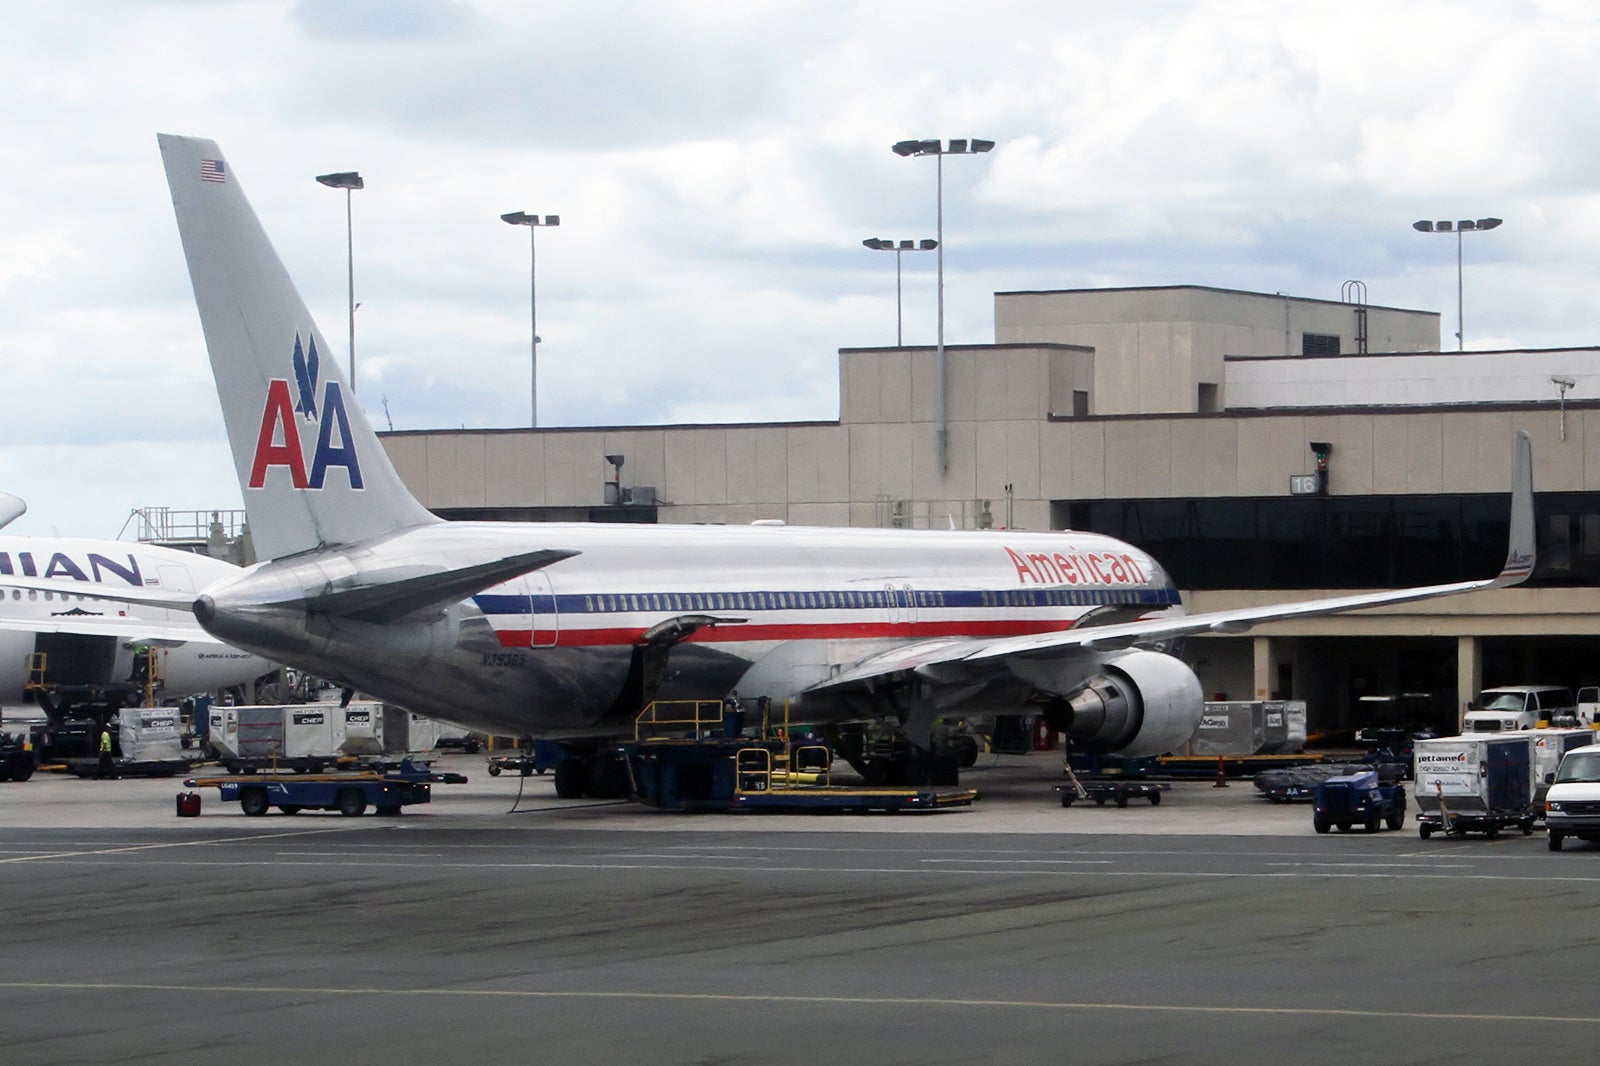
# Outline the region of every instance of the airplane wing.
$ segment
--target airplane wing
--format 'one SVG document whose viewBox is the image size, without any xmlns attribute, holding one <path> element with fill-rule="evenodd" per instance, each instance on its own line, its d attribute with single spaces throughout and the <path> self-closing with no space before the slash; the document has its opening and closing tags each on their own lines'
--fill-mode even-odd
<svg viewBox="0 0 1600 1066">
<path fill-rule="evenodd" d="M 1043 655 L 1068 649 L 1113 649 L 1152 644 L 1182 636 L 1209 633 L 1233 634 L 1246 632 L 1257 624 L 1388 606 L 1520 584 L 1530 576 L 1536 560 L 1530 441 L 1526 432 L 1518 432 L 1514 445 L 1512 500 L 1507 558 L 1501 572 L 1492 578 L 1394 590 L 1388 590 L 1195 614 L 1173 614 L 1104 625 L 1082 625 L 1068 630 L 1006 638 L 955 638 L 903 646 L 864 660 L 808 690 L 819 691 L 869 683 L 875 679 L 895 673 L 957 663 L 969 663 Z"/>
<path fill-rule="evenodd" d="M 148 643 L 160 643 L 166 645 L 196 642 L 219 646 L 222 642 L 209 635 L 196 623 L 159 622 L 119 616 L 115 617 L 69 616 L 42 619 L 0 618 L 0 630 L 71 634 L 87 636 L 110 636 Z"/>
</svg>

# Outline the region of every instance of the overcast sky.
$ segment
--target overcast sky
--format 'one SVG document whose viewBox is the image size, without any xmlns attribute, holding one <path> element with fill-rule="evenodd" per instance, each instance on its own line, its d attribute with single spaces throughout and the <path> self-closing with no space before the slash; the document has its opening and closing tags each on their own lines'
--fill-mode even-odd
<svg viewBox="0 0 1600 1066">
<path fill-rule="evenodd" d="M 1338 300 L 1345 279 L 1364 280 L 1371 303 L 1441 311 L 1447 348 L 1455 328 L 1455 239 L 1414 233 L 1413 220 L 1502 216 L 1503 228 L 1466 239 L 1466 339 L 1469 349 L 1600 344 L 1600 13 L 1590 0 L 1196 0 L 913 2 L 390 0 L 57 0 L 4 4 L 0 75 L 6 165 L 0 176 L 0 343 L 6 374 L 0 484 L 31 507 L 8 531 L 113 537 L 135 507 L 207 508 L 240 506 L 154 135 L 163 131 L 217 139 L 342 364 L 345 356 L 345 194 L 315 184 L 316 173 L 358 169 L 368 186 L 354 195 L 358 395 L 375 425 L 405 429 L 525 426 L 529 417 L 528 231 L 499 221 L 510 210 L 561 215 L 561 227 L 537 233 L 541 425 L 558 426 L 837 418 L 837 349 L 895 342 L 894 257 L 861 248 L 862 238 L 934 235 L 934 161 L 892 155 L 900 138 L 981 137 L 999 142 L 990 155 L 945 159 L 947 341 L 992 341 L 992 293 L 1017 289 L 1199 284 Z M 906 343 L 934 341 L 933 256 L 906 257 Z M 1600 366 L 1573 394 L 1600 394 Z"/>
</svg>

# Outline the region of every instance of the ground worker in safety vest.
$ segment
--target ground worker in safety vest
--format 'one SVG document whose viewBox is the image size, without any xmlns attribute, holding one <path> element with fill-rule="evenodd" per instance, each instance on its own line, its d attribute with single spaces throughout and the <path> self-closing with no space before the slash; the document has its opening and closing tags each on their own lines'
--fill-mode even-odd
<svg viewBox="0 0 1600 1066">
<path fill-rule="evenodd" d="M 112 758 L 113 744 L 109 726 L 102 726 L 102 731 L 99 738 L 98 753 L 97 779 L 103 779 L 112 776 Z"/>
</svg>

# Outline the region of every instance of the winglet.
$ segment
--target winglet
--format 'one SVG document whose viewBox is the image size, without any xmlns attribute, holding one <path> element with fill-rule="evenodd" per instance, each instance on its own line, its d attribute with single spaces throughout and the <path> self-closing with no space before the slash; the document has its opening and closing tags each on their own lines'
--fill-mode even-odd
<svg viewBox="0 0 1600 1066">
<path fill-rule="evenodd" d="M 1522 583 L 1531 575 L 1537 560 L 1532 480 L 1532 461 L 1530 437 L 1526 431 L 1519 431 L 1514 441 L 1512 499 L 1509 527 L 1508 552 L 1504 566 L 1494 583 L 1498 588 Z"/>
<path fill-rule="evenodd" d="M 0 492 L 0 527 L 3 527 L 26 512 L 26 505 L 23 500 L 9 493 Z"/>
</svg>

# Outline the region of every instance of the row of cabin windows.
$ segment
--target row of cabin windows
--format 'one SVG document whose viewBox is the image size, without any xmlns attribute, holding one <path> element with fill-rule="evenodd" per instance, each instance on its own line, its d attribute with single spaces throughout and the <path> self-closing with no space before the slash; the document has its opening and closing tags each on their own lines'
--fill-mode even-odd
<svg viewBox="0 0 1600 1066">
<path fill-rule="evenodd" d="M 669 593 L 585 596 L 585 612 L 743 610 L 821 609 L 830 608 L 886 608 L 906 605 L 907 594 L 917 606 L 944 606 L 944 593 L 913 593 L 885 590 L 881 592 L 856 591 L 836 592 L 769 592 L 706 594 Z"/>
<path fill-rule="evenodd" d="M 951 606 L 944 591 L 885 590 L 879 591 L 773 592 L 698 594 L 669 593 L 585 596 L 584 607 L 586 613 L 725 610 L 843 609 L 938 608 Z M 967 601 L 985 607 L 1033 607 L 1076 606 L 1135 602 L 1136 593 L 1130 590 L 1095 592 L 1058 589 L 1020 589 L 1003 591 L 983 591 Z"/>
<path fill-rule="evenodd" d="M 65 593 L 54 593 L 50 591 L 45 591 L 41 594 L 45 600 L 50 601 L 58 598 L 64 602 L 75 599 L 81 603 L 92 598 L 81 594 Z M 37 600 L 41 595 L 39 591 L 31 589 L 27 591 L 27 598 L 31 600 Z M 21 589 L 11 589 L 11 600 L 19 600 L 23 598 Z"/>
</svg>

